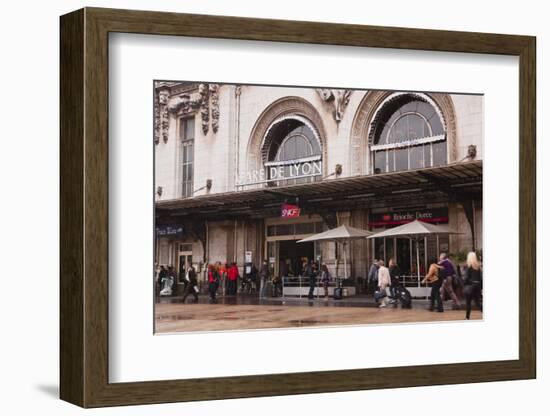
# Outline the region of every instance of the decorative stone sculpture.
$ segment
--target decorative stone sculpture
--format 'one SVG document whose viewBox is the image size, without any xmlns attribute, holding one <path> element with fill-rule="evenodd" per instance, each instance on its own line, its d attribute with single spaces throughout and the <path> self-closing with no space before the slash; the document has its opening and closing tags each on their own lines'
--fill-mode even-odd
<svg viewBox="0 0 550 416">
<path fill-rule="evenodd" d="M 168 139 L 169 113 L 168 115 L 168 100 L 169 92 L 166 90 L 160 90 L 159 93 L 159 102 L 160 124 L 160 135 L 162 136 L 164 143 L 167 143 Z"/>
<path fill-rule="evenodd" d="M 219 107 L 219 84 L 210 84 L 209 87 L 212 121 L 211 121 L 213 132 L 217 133 L 219 126 L 219 118 L 220 114 Z"/>
<path fill-rule="evenodd" d="M 158 136 L 163 136 L 163 121 L 166 121 L 166 134 L 165 143 L 167 140 L 167 133 L 168 113 L 183 114 L 199 111 L 201 118 L 201 125 L 203 133 L 206 135 L 209 130 L 211 121 L 213 133 L 217 133 L 219 126 L 219 119 L 220 115 L 219 106 L 219 84 L 207 84 L 203 83 L 198 85 L 198 91 L 194 92 L 187 92 L 183 93 L 177 97 L 172 98 L 168 105 L 168 92 L 166 92 L 166 97 L 161 97 L 162 89 L 158 94 L 158 99 L 155 103 L 155 143 L 159 143 Z"/>
<path fill-rule="evenodd" d="M 199 94 L 201 98 L 200 112 L 201 116 L 202 130 L 205 135 L 209 132 L 209 121 L 210 117 L 209 110 L 209 89 L 208 84 L 199 84 Z"/>
<path fill-rule="evenodd" d="M 154 103 L 154 138 L 155 144 L 159 144 L 160 140 L 160 137 L 162 137 L 165 144 L 168 140 L 168 128 L 169 120 L 168 107 L 168 103 L 169 91 L 166 89 L 161 89 L 156 92 Z"/>
<path fill-rule="evenodd" d="M 349 102 L 352 91 L 351 90 L 335 89 L 315 89 L 321 98 L 325 102 L 330 106 L 332 106 L 332 114 L 334 119 L 338 123 L 342 120 L 344 112 Z"/>
</svg>

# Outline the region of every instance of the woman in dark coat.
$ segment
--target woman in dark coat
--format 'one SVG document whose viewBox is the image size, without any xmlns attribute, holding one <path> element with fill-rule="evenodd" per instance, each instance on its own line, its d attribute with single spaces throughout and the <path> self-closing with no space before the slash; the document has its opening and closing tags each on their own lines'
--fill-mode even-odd
<svg viewBox="0 0 550 416">
<path fill-rule="evenodd" d="M 193 266 L 189 266 L 185 278 L 187 282 L 184 292 L 182 301 L 184 304 L 188 295 L 193 295 L 195 303 L 198 303 L 198 285 L 197 276 L 195 270 Z"/>
<path fill-rule="evenodd" d="M 467 268 L 465 273 L 464 288 L 464 294 L 466 301 L 466 319 L 470 319 L 472 299 L 482 311 L 482 273 L 480 264 L 475 253 L 476 252 L 470 252 L 467 257 Z"/>
<path fill-rule="evenodd" d="M 328 292 L 329 285 L 331 278 L 331 277 L 330 273 L 326 264 L 322 264 L 321 269 L 321 280 L 324 290 L 325 300 L 328 300 L 329 297 Z"/>
<path fill-rule="evenodd" d="M 220 275 L 219 268 L 212 264 L 209 265 L 208 274 L 209 292 L 210 298 L 210 303 L 217 303 L 216 297 L 216 293 L 219 286 L 220 280 Z"/>
<path fill-rule="evenodd" d="M 308 299 L 313 299 L 314 297 L 314 291 L 317 284 L 317 278 L 318 274 L 317 267 L 316 263 L 312 261 L 308 266 L 306 270 L 306 274 L 308 278 L 309 286 L 309 287 Z"/>
</svg>

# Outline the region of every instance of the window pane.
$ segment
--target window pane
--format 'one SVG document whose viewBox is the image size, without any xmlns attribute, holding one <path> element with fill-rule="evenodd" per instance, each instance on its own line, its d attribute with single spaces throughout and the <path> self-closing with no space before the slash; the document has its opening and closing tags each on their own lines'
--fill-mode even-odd
<svg viewBox="0 0 550 416">
<path fill-rule="evenodd" d="M 417 112 L 421 114 L 428 120 L 430 120 L 435 113 L 436 115 L 435 109 L 429 104 L 427 102 L 419 101 L 418 104 L 417 108 Z"/>
<path fill-rule="evenodd" d="M 410 148 L 410 155 L 409 153 L 410 161 L 410 169 L 416 169 L 424 167 L 424 151 L 423 146 L 414 146 Z"/>
<path fill-rule="evenodd" d="M 437 142 L 432 144 L 433 148 L 433 166 L 435 166 L 442 165 L 447 163 L 447 146 L 446 141 L 440 141 L 442 142 Z"/>
<path fill-rule="evenodd" d="M 188 118 L 190 119 L 185 119 L 186 123 L 185 122 L 186 126 L 185 138 L 188 140 L 194 139 L 194 126 L 195 128 L 194 118 Z"/>
<path fill-rule="evenodd" d="M 182 142 L 185 138 L 185 130 L 186 126 L 185 119 L 181 118 L 179 120 L 179 137 Z"/>
<path fill-rule="evenodd" d="M 390 130 L 390 126 L 388 122 L 384 127 L 380 136 L 380 139 L 374 144 L 386 144 L 388 141 L 388 134 Z"/>
<path fill-rule="evenodd" d="M 392 104 L 391 112 L 381 116 L 380 121 L 383 125 L 377 126 L 376 131 L 375 144 L 399 144 L 409 140 L 413 141 L 432 136 L 445 134 L 442 122 L 435 108 L 429 103 L 406 95 L 401 101 L 401 107 L 397 108 Z M 439 165 L 447 163 L 447 146 L 445 141 L 439 143 L 420 145 L 415 145 L 409 148 L 399 148 L 387 149 L 387 162 L 383 152 L 376 152 L 373 156 L 373 172 L 377 169 L 381 172 L 407 170 Z"/>
<path fill-rule="evenodd" d="M 311 234 L 315 233 L 315 223 L 300 223 L 295 225 L 296 229 L 296 231 L 295 229 L 296 234 Z"/>
<path fill-rule="evenodd" d="M 393 143 L 398 143 L 402 141 L 406 138 L 407 132 L 407 117 L 403 117 L 396 122 L 391 129 L 390 136 L 390 142 Z"/>
<path fill-rule="evenodd" d="M 277 225 L 276 228 L 276 233 L 278 236 L 285 235 L 293 235 L 293 225 L 287 224 L 289 225 Z"/>
<path fill-rule="evenodd" d="M 408 168 L 408 150 L 407 148 L 404 148 L 400 149 L 396 149 L 395 152 L 395 170 L 398 171 L 403 170 L 407 170 Z"/>
<path fill-rule="evenodd" d="M 428 136 L 429 132 L 425 120 L 419 116 L 415 115 L 407 115 L 408 123 L 408 130 L 407 139 L 416 139 Z"/>
<path fill-rule="evenodd" d="M 444 134 L 444 129 L 440 119 L 436 112 L 434 115 L 429 121 L 432 131 L 432 135 L 437 135 Z"/>
<path fill-rule="evenodd" d="M 388 168 L 388 172 L 394 171 L 396 170 L 395 165 L 395 151 L 393 150 L 389 150 L 388 152 L 387 150 Z"/>
<path fill-rule="evenodd" d="M 431 144 L 425 144 L 424 147 L 424 166 L 427 167 L 432 166 L 431 149 Z"/>
<path fill-rule="evenodd" d="M 187 197 L 192 196 L 193 192 L 193 165 L 194 151 L 193 140 L 186 139 L 182 144 L 182 152 L 181 156 L 182 160 L 182 196 Z M 185 130 L 187 133 L 189 124 L 194 124 L 194 121 L 191 119 L 185 119 L 186 123 Z"/>
<path fill-rule="evenodd" d="M 374 161 L 373 173 L 379 173 L 386 172 L 386 152 L 384 151 L 378 151 L 380 152 L 375 152 Z"/>
<path fill-rule="evenodd" d="M 407 104 L 403 105 L 400 110 L 402 114 L 411 112 L 415 112 L 417 104 L 417 101 L 412 101 Z"/>
</svg>

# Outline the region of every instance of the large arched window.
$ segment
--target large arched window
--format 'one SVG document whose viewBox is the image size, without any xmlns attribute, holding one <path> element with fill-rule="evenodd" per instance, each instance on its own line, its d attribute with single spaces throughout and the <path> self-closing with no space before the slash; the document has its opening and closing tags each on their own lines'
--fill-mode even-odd
<svg viewBox="0 0 550 416">
<path fill-rule="evenodd" d="M 321 179 L 322 151 L 318 134 L 312 125 L 307 119 L 297 116 L 293 116 L 275 122 L 269 129 L 265 138 L 267 149 L 264 165 L 266 172 L 266 177 L 271 180 L 268 184 L 277 186 L 308 182 Z"/>
<path fill-rule="evenodd" d="M 374 126 L 372 143 L 370 148 L 371 152 L 371 164 L 373 173 L 379 173 L 421 168 L 442 165 L 447 163 L 447 145 L 444 125 L 436 108 L 421 96 L 413 95 L 402 95 L 389 100 L 381 109 Z"/>
</svg>

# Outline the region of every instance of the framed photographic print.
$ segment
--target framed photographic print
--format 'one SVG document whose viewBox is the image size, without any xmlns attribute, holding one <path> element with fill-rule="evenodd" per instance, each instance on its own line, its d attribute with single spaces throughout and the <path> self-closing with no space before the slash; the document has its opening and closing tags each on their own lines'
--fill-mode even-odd
<svg viewBox="0 0 550 416">
<path fill-rule="evenodd" d="M 88 8 L 61 17 L 61 399 L 86 407 L 154 403 L 522 379 L 536 377 L 535 285 L 535 37 Z"/>
</svg>

